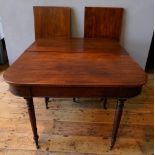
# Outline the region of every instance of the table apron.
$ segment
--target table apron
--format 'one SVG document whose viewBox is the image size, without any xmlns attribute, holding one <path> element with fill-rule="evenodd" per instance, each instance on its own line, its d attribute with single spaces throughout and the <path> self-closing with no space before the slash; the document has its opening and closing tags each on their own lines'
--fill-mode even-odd
<svg viewBox="0 0 155 155">
<path fill-rule="evenodd" d="M 111 97 L 124 98 L 128 98 L 136 96 L 141 93 L 141 91 L 142 87 L 58 87 L 40 86 L 18 86 L 10 85 L 10 90 L 14 95 L 24 97 Z"/>
</svg>

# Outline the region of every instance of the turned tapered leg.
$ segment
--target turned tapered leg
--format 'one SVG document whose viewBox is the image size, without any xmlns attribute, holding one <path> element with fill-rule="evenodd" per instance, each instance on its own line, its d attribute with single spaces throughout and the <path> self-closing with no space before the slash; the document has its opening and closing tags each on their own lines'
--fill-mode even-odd
<svg viewBox="0 0 155 155">
<path fill-rule="evenodd" d="M 37 148 L 39 148 L 38 141 L 39 136 L 38 136 L 36 123 L 35 110 L 34 109 L 33 98 L 31 97 L 27 98 L 25 98 L 27 105 L 29 116 L 29 118 L 30 120 L 33 133 L 35 143 Z"/>
<path fill-rule="evenodd" d="M 77 99 L 79 98 L 73 98 L 73 102 L 79 103 L 79 101 Z"/>
<path fill-rule="evenodd" d="M 45 97 L 45 101 L 46 109 L 50 108 L 48 107 L 49 97 Z"/>
<path fill-rule="evenodd" d="M 113 128 L 112 135 L 112 139 L 110 149 L 112 149 L 116 141 L 117 134 L 119 127 L 122 115 L 124 106 L 124 101 L 126 100 L 122 99 L 118 99 L 117 102 L 117 104 L 115 114 Z"/>
<path fill-rule="evenodd" d="M 103 108 L 106 109 L 107 109 L 107 98 L 105 97 L 100 99 L 102 100 L 100 101 L 103 101 Z"/>
<path fill-rule="evenodd" d="M 76 102 L 76 98 L 73 98 L 73 102 Z"/>
</svg>

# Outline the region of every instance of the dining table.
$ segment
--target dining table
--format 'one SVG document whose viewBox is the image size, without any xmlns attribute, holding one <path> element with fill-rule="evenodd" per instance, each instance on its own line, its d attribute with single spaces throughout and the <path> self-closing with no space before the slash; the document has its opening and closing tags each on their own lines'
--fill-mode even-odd
<svg viewBox="0 0 155 155">
<path fill-rule="evenodd" d="M 25 99 L 27 105 L 29 117 L 33 133 L 35 143 L 37 148 L 39 148 L 37 126 L 33 98 L 35 97 L 78 98 L 103 98 L 103 97 L 116 99 L 116 106 L 112 130 L 111 144 L 109 144 L 111 150 L 112 149 L 116 141 L 118 131 L 124 106 L 126 100 L 136 96 L 140 94 L 143 86 L 147 80 L 147 75 L 142 69 L 122 46 L 118 41 L 110 39 L 76 38 L 70 38 L 66 39 L 60 38 L 56 38 L 52 39 L 39 39 L 33 42 L 23 53 L 5 72 L 3 76 L 5 80 L 9 85 L 9 89 L 14 95 L 22 97 Z"/>
</svg>

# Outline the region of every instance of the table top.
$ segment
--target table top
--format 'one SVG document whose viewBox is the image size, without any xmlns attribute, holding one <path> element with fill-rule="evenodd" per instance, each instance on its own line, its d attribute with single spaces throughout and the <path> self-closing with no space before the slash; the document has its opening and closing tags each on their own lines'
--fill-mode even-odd
<svg viewBox="0 0 155 155">
<path fill-rule="evenodd" d="M 18 85 L 36 86 L 40 85 L 44 86 L 73 87 L 93 87 L 91 86 L 100 87 L 139 87 L 145 84 L 146 80 L 146 74 L 132 58 L 128 54 L 121 46 L 117 41 L 104 39 L 82 39 L 74 38 L 72 39 L 38 40 L 34 42 L 17 60 L 4 74 L 4 78 L 9 84 Z"/>
</svg>

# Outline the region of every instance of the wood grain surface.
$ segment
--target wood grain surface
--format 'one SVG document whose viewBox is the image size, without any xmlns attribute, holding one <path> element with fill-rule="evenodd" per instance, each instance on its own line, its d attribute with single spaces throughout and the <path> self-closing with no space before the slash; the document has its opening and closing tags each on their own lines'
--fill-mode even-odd
<svg viewBox="0 0 155 155">
<path fill-rule="evenodd" d="M 56 40 L 53 41 L 42 41 L 36 41 L 4 74 L 4 78 L 8 83 L 16 85 L 29 85 L 64 86 L 71 86 L 69 87 L 78 86 L 84 86 L 89 87 L 93 86 L 102 87 L 131 87 L 142 86 L 146 81 L 146 76 L 143 70 L 139 66 L 116 41 L 109 40 L 83 39 L 69 39 L 64 41 Z M 59 52 L 59 49 L 61 50 L 64 52 Z M 93 50 L 95 52 L 89 52 Z"/>
<path fill-rule="evenodd" d="M 108 38 L 113 39 L 119 41 L 120 39 L 122 23 L 123 13 L 123 8 L 102 7 L 101 7 L 86 7 L 85 10 L 85 27 L 84 34 L 85 38 Z"/>
<path fill-rule="evenodd" d="M 61 37 L 62 38 L 69 38 L 71 34 L 71 25 L 70 27 L 71 21 L 70 22 L 71 14 L 71 9 L 68 7 L 57 7 L 39 6 L 35 6 L 34 9 L 34 14 L 35 32 L 35 39 L 48 39 Z"/>
</svg>

